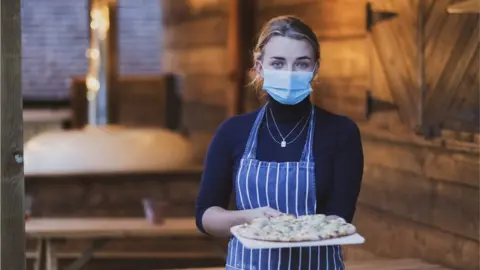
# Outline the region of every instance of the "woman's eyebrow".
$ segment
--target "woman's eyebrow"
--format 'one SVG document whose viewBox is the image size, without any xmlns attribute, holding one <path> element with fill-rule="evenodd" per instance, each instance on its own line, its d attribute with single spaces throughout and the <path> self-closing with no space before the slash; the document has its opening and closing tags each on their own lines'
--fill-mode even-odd
<svg viewBox="0 0 480 270">
<path fill-rule="evenodd" d="M 297 60 L 310 60 L 312 59 L 308 56 L 300 56 L 302 57 L 298 57 Z"/>
</svg>

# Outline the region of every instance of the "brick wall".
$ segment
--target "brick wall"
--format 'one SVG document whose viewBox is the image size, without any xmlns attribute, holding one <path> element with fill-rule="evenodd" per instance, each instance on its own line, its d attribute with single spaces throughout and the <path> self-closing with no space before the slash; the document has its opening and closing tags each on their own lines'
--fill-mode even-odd
<svg viewBox="0 0 480 270">
<path fill-rule="evenodd" d="M 22 88 L 25 99 L 64 99 L 68 97 L 68 81 L 71 76 L 85 74 L 87 70 L 87 60 L 84 53 L 89 44 L 88 37 L 88 0 L 22 0 Z M 119 0 L 119 47 L 120 51 L 119 62 L 121 74 L 145 74 L 158 73 L 160 68 L 160 19 L 159 0 Z"/>
</svg>

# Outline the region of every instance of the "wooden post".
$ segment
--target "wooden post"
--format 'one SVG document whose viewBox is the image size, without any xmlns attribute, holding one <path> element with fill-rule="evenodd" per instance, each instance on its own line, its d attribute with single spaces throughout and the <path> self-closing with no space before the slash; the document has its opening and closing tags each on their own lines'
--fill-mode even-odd
<svg viewBox="0 0 480 270">
<path fill-rule="evenodd" d="M 0 270 L 25 270 L 25 213 L 23 208 L 24 192 L 23 167 L 23 131 L 21 80 L 21 55 L 20 0 L 0 0 L 0 125 L 0 223 Z"/>
<path fill-rule="evenodd" d="M 107 97 L 106 101 L 107 111 L 107 124 L 118 124 L 118 106 L 117 108 L 119 91 L 118 86 L 119 85 L 118 78 L 118 57 L 119 52 L 118 47 L 118 9 L 116 0 L 88 0 L 88 17 L 89 37 L 91 43 L 92 41 L 92 30 L 90 29 L 91 17 L 91 12 L 96 5 L 108 5 L 109 27 L 105 42 L 106 43 L 105 50 L 101 52 L 100 58 L 107 61 L 104 64 L 106 68 L 101 72 L 105 73 L 107 84 Z"/>
<path fill-rule="evenodd" d="M 230 64 L 230 80 L 233 87 L 227 94 L 229 104 L 227 110 L 230 117 L 244 112 L 245 108 L 243 103 L 245 99 L 245 90 L 248 83 L 248 77 L 247 72 L 252 66 L 251 56 L 250 52 L 253 45 L 255 33 L 255 14 L 256 0 L 229 0 L 228 35 L 227 45 Z"/>
</svg>

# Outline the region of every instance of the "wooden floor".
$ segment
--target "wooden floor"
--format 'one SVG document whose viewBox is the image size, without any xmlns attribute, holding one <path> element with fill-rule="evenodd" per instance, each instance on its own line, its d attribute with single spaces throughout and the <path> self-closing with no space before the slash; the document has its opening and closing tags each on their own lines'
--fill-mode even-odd
<svg viewBox="0 0 480 270">
<path fill-rule="evenodd" d="M 348 270 L 450 270 L 450 269 L 443 267 L 427 263 L 420 260 L 414 259 L 397 259 L 395 260 L 379 260 L 371 261 L 351 262 L 347 262 L 345 268 Z M 200 268 L 182 269 L 185 270 L 223 270 L 225 267 L 220 267 L 216 268 Z"/>
</svg>

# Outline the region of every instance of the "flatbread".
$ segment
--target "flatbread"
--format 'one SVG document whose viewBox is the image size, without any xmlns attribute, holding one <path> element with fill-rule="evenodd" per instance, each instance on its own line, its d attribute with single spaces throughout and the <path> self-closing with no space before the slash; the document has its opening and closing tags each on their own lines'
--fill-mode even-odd
<svg viewBox="0 0 480 270">
<path fill-rule="evenodd" d="M 292 215 L 283 215 L 276 217 L 263 217 L 255 219 L 250 222 L 239 226 L 236 231 L 238 235 L 245 238 L 263 241 L 278 242 L 293 242 L 316 241 L 342 237 L 350 235 L 356 232 L 355 226 L 346 222 L 343 218 L 337 217 L 327 217 L 321 214 L 309 215 L 296 217 Z"/>
</svg>

